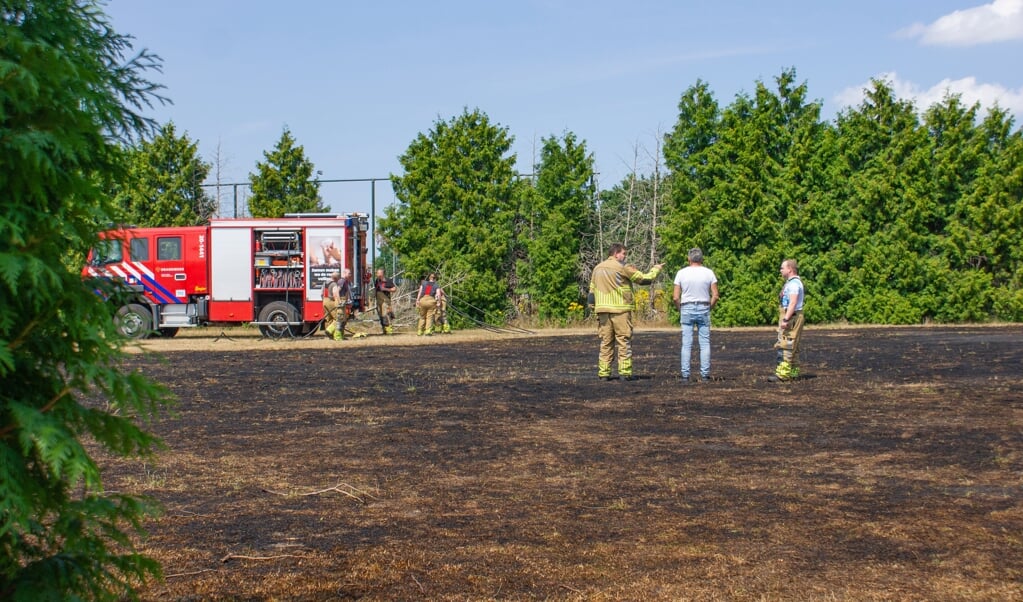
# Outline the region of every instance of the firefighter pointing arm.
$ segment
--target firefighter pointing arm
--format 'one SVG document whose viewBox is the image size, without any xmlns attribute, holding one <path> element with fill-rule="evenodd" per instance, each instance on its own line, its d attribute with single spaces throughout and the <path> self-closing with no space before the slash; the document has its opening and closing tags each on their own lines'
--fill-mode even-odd
<svg viewBox="0 0 1023 602">
<path fill-rule="evenodd" d="M 655 279 L 663 268 L 663 264 L 655 264 L 646 274 L 626 262 L 627 249 L 622 243 L 616 243 L 610 246 L 608 258 L 595 267 L 591 276 L 590 291 L 594 299 L 594 310 L 597 314 L 600 345 L 598 360 L 598 377 L 603 380 L 617 380 L 611 374 L 613 361 L 617 355 L 618 375 L 628 381 L 637 379 L 633 374 L 631 341 L 633 333 L 632 313 L 635 305 L 633 284 L 647 284 Z"/>
</svg>

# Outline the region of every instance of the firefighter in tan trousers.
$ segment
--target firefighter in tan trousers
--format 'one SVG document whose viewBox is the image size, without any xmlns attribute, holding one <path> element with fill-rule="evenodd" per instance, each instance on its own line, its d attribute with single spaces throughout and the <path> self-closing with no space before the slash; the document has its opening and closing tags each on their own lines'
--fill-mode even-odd
<svg viewBox="0 0 1023 602">
<path fill-rule="evenodd" d="M 421 283 L 417 296 L 416 305 L 419 317 L 417 327 L 417 335 L 425 335 L 429 336 L 433 334 L 434 321 L 436 316 L 437 298 L 439 287 L 436 281 L 436 273 L 430 273 L 428 277 Z"/>
<path fill-rule="evenodd" d="M 394 318 L 391 294 L 398 289 L 392 279 L 386 277 L 384 269 L 378 269 L 373 282 L 378 315 L 382 330 L 385 335 L 393 334 L 393 330 L 391 322 Z"/>
<path fill-rule="evenodd" d="M 443 288 L 438 287 L 436 296 L 437 302 L 435 320 L 435 326 L 441 333 L 450 334 L 451 330 L 447 315 L 447 309 L 448 301 L 447 296 Z"/>
<path fill-rule="evenodd" d="M 634 284 L 647 284 L 653 281 L 663 268 L 663 264 L 656 264 L 645 274 L 633 266 L 625 263 L 626 247 L 618 242 L 610 246 L 609 257 L 594 268 L 591 279 L 589 291 L 593 295 L 594 309 L 598 317 L 598 332 L 600 340 L 600 349 L 598 363 L 598 377 L 603 380 L 613 380 L 611 374 L 612 362 L 617 351 L 618 375 L 626 381 L 635 380 L 632 368 L 631 338 L 633 333 L 632 314 L 634 307 Z"/>
<path fill-rule="evenodd" d="M 798 379 L 800 375 L 798 359 L 800 338 L 804 323 L 803 310 L 806 291 L 798 274 L 798 265 L 795 259 L 787 259 L 782 262 L 779 272 L 785 282 L 780 294 L 778 332 L 778 339 L 774 346 L 777 351 L 778 360 L 775 373 L 768 378 L 773 382 L 782 382 Z"/>
<path fill-rule="evenodd" d="M 339 298 L 338 291 L 338 282 L 341 277 L 340 272 L 334 272 L 328 281 L 324 284 L 323 291 L 324 328 L 327 338 L 334 338 L 337 326 L 337 315 Z"/>
<path fill-rule="evenodd" d="M 324 305 L 325 319 L 325 329 L 328 337 L 332 337 L 336 341 L 343 341 L 349 315 L 351 300 L 351 289 L 349 279 L 351 272 L 347 267 L 340 272 L 336 272 L 331 276 L 331 280 L 325 287 Z"/>
</svg>

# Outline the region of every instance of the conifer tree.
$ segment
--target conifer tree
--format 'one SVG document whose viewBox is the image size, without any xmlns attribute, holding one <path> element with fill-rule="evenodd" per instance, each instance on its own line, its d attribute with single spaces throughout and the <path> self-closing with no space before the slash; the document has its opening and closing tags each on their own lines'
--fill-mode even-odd
<svg viewBox="0 0 1023 602">
<path fill-rule="evenodd" d="M 101 282 L 83 282 L 79 271 L 84 254 L 96 241 L 96 232 L 110 222 L 114 214 L 106 192 L 122 170 L 120 143 L 128 143 L 152 124 L 139 112 L 158 99 L 159 86 L 145 80 L 145 71 L 159 67 L 159 59 L 145 51 L 133 54 L 130 38 L 116 33 L 95 3 L 85 0 L 3 0 L 0 5 L 0 209 L 0 600 L 119 600 L 136 597 L 135 586 L 161 573 L 157 563 L 137 552 L 135 535 L 142 532 L 142 522 L 155 507 L 141 498 L 104 491 L 100 467 L 85 446 L 86 441 L 107 453 L 126 457 L 151 456 L 159 442 L 138 423 L 155 415 L 170 396 L 165 389 L 122 367 L 125 356 L 113 316 L 115 306 L 93 291 L 116 297 L 117 290 Z"/>
<path fill-rule="evenodd" d="M 845 317 L 854 322 L 883 323 L 918 323 L 935 312 L 928 286 L 940 277 L 940 258 L 931 253 L 933 241 L 929 235 L 929 225 L 934 213 L 931 167 L 932 143 L 920 121 L 913 103 L 898 99 L 885 81 L 874 81 L 861 105 L 841 114 L 837 122 L 838 162 L 834 184 L 844 201 L 839 219 L 842 241 L 835 250 L 838 272 L 846 274 L 841 282 L 833 283 L 843 289 L 832 301 L 842 306 Z"/>
<path fill-rule="evenodd" d="M 721 124 L 721 110 L 706 81 L 699 80 L 683 93 L 678 106 L 678 117 L 673 130 L 665 135 L 664 152 L 665 164 L 669 172 L 670 193 L 661 239 L 668 251 L 668 259 L 680 261 L 685 257 L 688 248 L 707 244 L 700 233 L 701 225 L 710 214 L 711 206 L 702 196 L 711 187 L 716 177 L 715 170 L 721 168 L 710 161 L 711 148 L 717 141 Z"/>
<path fill-rule="evenodd" d="M 485 113 L 467 110 L 447 122 L 438 120 L 427 134 L 419 134 L 399 160 L 405 173 L 391 178 L 398 203 L 387 208 L 378 225 L 384 239 L 398 253 L 410 278 L 421 278 L 431 271 L 440 271 L 441 284 L 449 295 L 451 308 L 479 320 L 501 323 L 507 316 L 507 302 L 511 292 L 510 275 L 512 271 L 518 184 L 514 168 L 515 156 L 508 154 L 513 140 L 506 129 L 492 123 Z"/>
<path fill-rule="evenodd" d="M 257 173 L 249 175 L 252 195 L 248 202 L 250 215 L 254 217 L 282 217 L 288 213 L 321 213 L 329 210 L 320 197 L 320 184 L 315 178 L 315 169 L 313 163 L 305 155 L 304 147 L 296 144 L 296 140 L 286 127 L 272 152 L 264 152 L 265 162 L 257 163 Z"/>
<path fill-rule="evenodd" d="M 689 247 L 702 247 L 709 265 L 717 274 L 723 294 L 715 314 L 719 324 L 755 324 L 772 320 L 776 310 L 771 301 L 780 261 L 799 248 L 800 234 L 785 227 L 787 216 L 802 206 L 813 187 L 814 178 L 796 168 L 792 158 L 796 153 L 802 160 L 815 150 L 819 133 L 819 104 L 806 101 L 806 84 L 795 85 L 795 70 L 786 70 L 775 79 L 775 90 L 758 81 L 754 95 L 741 94 L 721 111 L 702 83 L 685 92 L 679 106 L 679 122 L 665 140 L 665 160 L 671 172 L 671 198 L 661 234 L 668 265 L 683 266 Z"/>
<path fill-rule="evenodd" d="M 806 100 L 806 85 L 795 85 L 795 71 L 785 71 L 777 78 L 775 91 L 758 83 L 754 95 L 742 94 L 721 111 L 701 81 L 683 94 L 675 129 L 665 137 L 665 158 L 672 186 L 661 238 L 668 264 L 682 265 L 687 248 L 700 245 L 719 279 L 722 296 L 714 315 L 717 324 L 759 324 L 774 319 L 778 263 L 786 257 L 796 257 L 811 294 L 806 313 L 808 320 L 883 323 L 951 322 L 993 319 L 1018 320 L 1023 313 L 1023 278 L 1017 233 L 1023 228 L 1023 171 L 1020 158 L 1023 135 L 1004 110 L 995 109 L 978 125 L 978 106 L 966 106 L 952 95 L 921 113 L 913 103 L 898 98 L 887 81 L 872 81 L 860 105 L 843 110 L 833 124 L 820 121 L 820 104 Z M 617 190 L 600 195 L 606 203 L 621 200 Z"/>
<path fill-rule="evenodd" d="M 185 134 L 177 136 L 173 122 L 163 125 L 155 136 L 128 150 L 127 175 L 115 188 L 115 202 L 121 210 L 121 223 L 143 226 L 186 226 L 207 224 L 217 208 L 216 202 L 202 185 L 210 171 L 211 165 L 202 161 L 198 154 L 198 145 Z"/>
<path fill-rule="evenodd" d="M 583 300 L 583 282 L 580 271 L 582 244 L 591 220 L 595 192 L 593 181 L 593 158 L 586 150 L 585 143 L 578 141 L 573 133 L 566 133 L 561 140 L 553 137 L 543 139 L 540 160 L 535 167 L 536 177 L 535 194 L 523 194 L 522 224 L 520 234 L 521 243 L 526 252 L 517 269 L 521 289 L 527 291 L 541 318 L 565 319 L 573 303 L 580 304 Z"/>
<path fill-rule="evenodd" d="M 1023 245 L 1019 245 L 1019 235 L 1023 227 L 1023 131 L 1012 131 L 1013 121 L 1007 111 L 998 108 L 990 110 L 978 129 L 981 159 L 978 163 L 975 181 L 970 191 L 957 199 L 947 226 L 947 241 L 950 265 L 956 272 L 955 287 L 950 287 L 946 294 L 955 309 L 937 316 L 944 321 L 958 321 L 996 319 L 1017 322 L 1023 320 Z"/>
</svg>

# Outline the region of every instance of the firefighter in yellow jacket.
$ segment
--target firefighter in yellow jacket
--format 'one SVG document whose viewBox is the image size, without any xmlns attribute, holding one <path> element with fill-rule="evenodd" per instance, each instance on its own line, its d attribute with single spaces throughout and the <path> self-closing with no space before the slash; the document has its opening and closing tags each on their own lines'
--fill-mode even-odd
<svg viewBox="0 0 1023 602">
<path fill-rule="evenodd" d="M 656 264 L 645 274 L 633 266 L 625 263 L 626 247 L 619 243 L 611 245 L 608 258 L 593 269 L 589 290 L 593 298 L 594 310 L 598 317 L 598 332 L 600 340 L 600 350 L 598 364 L 598 376 L 603 380 L 612 380 L 611 365 L 617 349 L 618 375 L 625 380 L 635 380 L 632 370 L 631 338 L 633 333 L 632 314 L 634 307 L 633 284 L 649 284 L 660 272 L 664 264 Z"/>
</svg>

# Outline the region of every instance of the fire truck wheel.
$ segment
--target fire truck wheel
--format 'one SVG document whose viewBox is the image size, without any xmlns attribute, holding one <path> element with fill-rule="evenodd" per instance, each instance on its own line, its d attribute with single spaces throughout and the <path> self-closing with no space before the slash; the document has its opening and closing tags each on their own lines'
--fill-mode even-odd
<svg viewBox="0 0 1023 602">
<path fill-rule="evenodd" d="M 278 338 L 285 336 L 294 336 L 300 326 L 291 326 L 299 321 L 298 311 L 292 304 L 282 301 L 275 301 L 266 305 L 259 313 L 260 331 L 265 337 Z"/>
<path fill-rule="evenodd" d="M 116 322 L 118 330 L 121 334 L 127 338 L 134 339 L 143 339 L 149 336 L 152 332 L 152 323 L 153 319 L 152 314 L 148 308 L 142 305 L 132 303 L 121 307 L 117 312 Z"/>
</svg>

